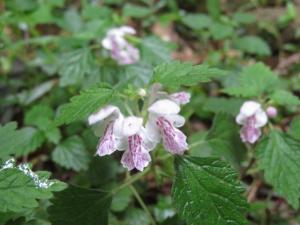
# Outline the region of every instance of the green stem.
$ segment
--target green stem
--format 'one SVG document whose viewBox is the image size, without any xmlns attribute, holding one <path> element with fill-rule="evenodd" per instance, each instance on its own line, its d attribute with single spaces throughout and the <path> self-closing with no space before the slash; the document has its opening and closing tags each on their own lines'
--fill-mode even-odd
<svg viewBox="0 0 300 225">
<path fill-rule="evenodd" d="M 124 183 L 117 187 L 112 190 L 111 193 L 112 194 L 114 195 L 115 194 L 121 190 L 129 186 L 133 183 L 140 179 L 142 177 L 150 171 L 150 167 L 149 167 L 144 170 L 144 171 L 133 176 L 128 179 L 126 179 Z"/>
<path fill-rule="evenodd" d="M 150 211 L 146 205 L 137 191 L 133 185 L 131 185 L 129 186 L 135 197 L 143 209 L 148 215 L 152 225 L 156 225 L 156 223 L 153 217 L 152 216 Z"/>
</svg>

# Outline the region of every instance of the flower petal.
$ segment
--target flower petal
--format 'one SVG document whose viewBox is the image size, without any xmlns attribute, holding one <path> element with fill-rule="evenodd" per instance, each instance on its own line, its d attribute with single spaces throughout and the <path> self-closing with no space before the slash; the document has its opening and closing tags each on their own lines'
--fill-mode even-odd
<svg viewBox="0 0 300 225">
<path fill-rule="evenodd" d="M 161 135 L 163 140 L 163 144 L 166 150 L 173 154 L 178 154 L 183 155 L 184 151 L 188 149 L 188 145 L 186 141 L 186 137 L 183 132 L 173 126 L 172 122 L 163 117 L 159 117 L 157 120 L 157 126 L 159 127 Z"/>
<path fill-rule="evenodd" d="M 258 140 L 261 135 L 261 133 L 260 129 L 255 127 L 251 126 L 244 125 L 241 130 L 240 133 L 241 138 L 243 142 L 247 142 L 251 144 L 253 144 Z"/>
<path fill-rule="evenodd" d="M 169 115 L 164 117 L 166 118 L 170 121 L 172 122 L 175 127 L 181 127 L 183 126 L 185 122 L 185 118 L 183 116 L 177 114 L 173 115 Z"/>
<path fill-rule="evenodd" d="M 259 110 L 261 108 L 261 104 L 254 101 L 247 101 L 246 102 L 245 101 L 241 107 L 240 112 L 240 113 L 247 117 L 249 117 L 255 114 L 257 110 Z"/>
<path fill-rule="evenodd" d="M 151 114 L 152 113 L 159 115 L 166 115 L 175 114 L 179 113 L 180 109 L 180 107 L 174 102 L 170 100 L 166 99 L 162 99 L 157 101 L 148 108 L 148 110 Z"/>
<path fill-rule="evenodd" d="M 112 122 L 108 124 L 104 132 L 104 134 L 100 140 L 97 147 L 97 151 L 96 154 L 100 156 L 109 155 L 116 151 L 116 147 L 115 138 L 113 133 L 114 131 L 113 126 L 114 128 L 114 122 Z"/>
<path fill-rule="evenodd" d="M 125 118 L 123 124 L 123 129 L 122 131 L 123 135 L 127 136 L 131 136 L 138 133 L 141 128 L 143 124 L 143 119 L 138 117 L 132 116 Z"/>
<path fill-rule="evenodd" d="M 260 109 L 256 112 L 255 116 L 256 120 L 255 127 L 262 127 L 266 125 L 268 121 L 268 118 L 266 113 L 261 109 Z"/>
<path fill-rule="evenodd" d="M 140 135 L 136 134 L 135 135 L 128 137 L 128 150 L 126 150 L 122 157 L 121 162 L 123 166 L 129 170 L 131 170 L 135 168 L 140 171 L 143 171 L 144 168 L 149 165 L 150 160 L 151 162 L 151 157 L 149 153 L 143 145 L 143 140 Z"/>
<path fill-rule="evenodd" d="M 120 115 L 120 111 L 118 107 L 111 105 L 107 105 L 109 106 L 104 107 L 97 112 L 89 116 L 88 121 L 89 125 L 91 125 L 102 121 L 106 119 L 108 121 L 116 119 Z"/>
<path fill-rule="evenodd" d="M 184 105 L 190 102 L 191 95 L 189 94 L 191 93 L 186 92 L 182 91 L 184 92 L 179 92 L 172 94 L 169 96 L 171 100 L 178 104 L 179 105 Z"/>
</svg>

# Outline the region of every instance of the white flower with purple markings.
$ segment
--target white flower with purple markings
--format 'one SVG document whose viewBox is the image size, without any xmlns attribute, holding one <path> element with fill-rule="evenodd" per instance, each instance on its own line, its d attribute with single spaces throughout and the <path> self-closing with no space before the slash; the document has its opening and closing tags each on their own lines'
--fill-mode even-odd
<svg viewBox="0 0 300 225">
<path fill-rule="evenodd" d="M 139 50 L 136 48 L 126 40 L 125 36 L 128 35 L 132 35 L 136 34 L 136 31 L 131 27 L 127 26 L 123 26 L 118 28 L 113 28 L 108 31 L 105 38 L 102 41 L 102 46 L 111 52 L 111 57 L 120 65 L 124 65 L 133 64 L 139 61 L 140 57 Z"/>
</svg>

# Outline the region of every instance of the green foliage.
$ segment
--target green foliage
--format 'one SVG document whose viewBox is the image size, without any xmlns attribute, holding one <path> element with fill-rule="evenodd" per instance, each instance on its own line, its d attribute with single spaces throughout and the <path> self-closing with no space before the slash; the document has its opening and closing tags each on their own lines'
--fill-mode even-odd
<svg viewBox="0 0 300 225">
<path fill-rule="evenodd" d="M 71 102 L 66 104 L 61 107 L 58 117 L 56 119 L 56 123 L 59 125 L 64 124 L 68 124 L 74 121 L 81 119 L 85 119 L 89 115 L 94 112 L 102 106 L 106 104 L 111 100 L 115 93 L 115 91 L 109 88 L 101 87 L 93 87 L 83 91 L 77 96 L 71 98 Z"/>
<path fill-rule="evenodd" d="M 242 70 L 240 76 L 239 74 L 238 84 L 231 87 L 225 88 L 224 92 L 230 95 L 231 95 L 239 97 L 239 96 L 244 97 L 258 97 L 265 93 L 271 92 L 276 86 L 278 83 L 278 77 L 266 66 L 262 63 L 257 63 L 246 67 Z"/>
<path fill-rule="evenodd" d="M 259 163 L 259 167 L 263 170 L 266 181 L 270 183 L 278 194 L 286 198 L 289 203 L 295 208 L 299 208 L 300 186 L 298 181 L 300 170 L 300 142 L 288 135 L 275 130 L 272 130 L 269 135 L 270 136 L 264 138 L 261 143 L 257 146 L 256 150 Z"/>
<path fill-rule="evenodd" d="M 248 224 L 245 217 L 245 214 L 248 207 L 246 201 L 242 196 L 243 189 L 237 181 L 237 173 L 226 163 L 214 158 L 207 158 L 189 157 L 176 157 L 175 163 L 176 171 L 175 181 L 172 190 L 172 197 L 180 215 L 186 220 L 188 225 L 198 224 L 199 225 L 213 225 L 218 224 L 222 225 L 237 224 Z"/>
<path fill-rule="evenodd" d="M 155 65 L 159 64 L 163 62 L 168 62 L 171 60 L 170 53 L 171 55 L 171 50 L 167 43 L 154 36 L 150 36 L 152 37 L 147 37 L 142 40 L 141 46 L 141 50 L 142 58 L 147 62 L 149 62 Z"/>
<path fill-rule="evenodd" d="M 199 82 L 209 82 L 212 78 L 224 75 L 224 71 L 218 69 L 212 68 L 206 65 L 194 65 L 188 62 L 184 63 L 174 61 L 176 62 L 162 64 L 154 68 L 154 71 L 152 79 L 152 83 L 160 83 L 166 87 L 173 88 L 173 89 L 178 88 L 182 85 L 186 86 L 190 86 L 194 85 Z"/>
<path fill-rule="evenodd" d="M 54 162 L 55 162 L 61 166 L 66 168 L 76 170 L 74 171 L 87 170 L 88 168 L 90 158 L 87 151 L 86 152 L 85 146 L 82 140 L 79 136 L 71 136 L 58 145 L 57 146 L 54 150 L 52 154 L 52 158 Z"/>
<path fill-rule="evenodd" d="M 193 135 L 190 140 L 191 144 L 190 149 L 192 156 L 196 156 L 205 157 L 209 156 L 220 157 L 224 158 L 237 168 L 239 167 L 239 163 L 243 158 L 245 154 L 245 148 L 241 142 L 239 135 L 239 131 L 235 121 L 233 117 L 228 114 L 224 113 L 217 113 L 214 119 L 212 126 L 207 134 L 201 136 L 200 137 L 201 133 Z"/>
<path fill-rule="evenodd" d="M 127 5 L 126 3 L 123 9 L 123 14 L 125 17 L 142 18 L 147 16 L 152 13 L 152 10 L 148 7 L 141 6 L 128 3 Z"/>
<path fill-rule="evenodd" d="M 216 19 L 219 18 L 219 17 L 221 13 L 221 5 L 220 0 L 206 0 L 206 7 L 210 15 Z"/>
<path fill-rule="evenodd" d="M 124 211 L 128 206 L 131 201 L 132 197 L 132 190 L 131 192 L 130 188 L 125 188 L 123 189 L 114 195 L 112 201 L 111 206 L 111 210 L 115 212 L 117 212 Z"/>
<path fill-rule="evenodd" d="M 225 98 L 219 97 L 221 98 L 210 98 L 206 100 L 205 101 L 203 108 L 208 111 L 216 113 L 222 112 L 230 114 L 234 116 L 236 116 L 238 113 L 240 109 L 240 108 L 244 101 L 243 99 L 233 98 Z"/>
<path fill-rule="evenodd" d="M 91 72 L 92 62 L 92 58 L 91 53 L 89 48 L 81 48 L 83 49 L 79 49 L 63 54 L 59 62 L 59 75 L 61 76 L 60 83 L 61 86 L 65 86 L 75 84 L 77 84 L 83 80 L 85 74 L 87 74 Z"/>
<path fill-rule="evenodd" d="M 50 216 L 50 220 L 53 225 L 79 225 L 77 224 L 86 225 L 108 225 L 108 215 L 111 202 L 111 197 L 109 193 L 97 190 L 88 189 L 72 186 L 68 186 L 70 187 L 61 192 L 57 193 L 51 201 L 53 205 L 48 210 Z"/>
<path fill-rule="evenodd" d="M 197 30 L 201 30 L 204 28 L 208 28 L 211 24 L 212 23 L 211 18 L 204 14 L 196 14 L 188 13 L 190 14 L 183 15 L 181 19 L 183 23 L 184 24 L 192 29 Z"/>
<path fill-rule="evenodd" d="M 235 40 L 234 44 L 236 48 L 250 54 L 255 54 L 259 56 L 267 56 L 271 54 L 271 51 L 269 46 L 267 42 L 266 42 L 261 38 L 257 36 L 244 36 Z"/>
<path fill-rule="evenodd" d="M 299 140 L 300 140 L 300 116 L 296 116 L 291 122 L 288 132 L 290 135 Z"/>
<path fill-rule="evenodd" d="M 0 176 L 0 211 L 3 212 L 19 212 L 28 209 L 33 208 L 38 206 L 37 199 L 48 199 L 52 197 L 52 191 L 59 191 L 65 188 L 65 185 L 58 181 L 52 180 L 48 181 L 53 183 L 49 188 L 41 188 L 36 185 L 33 178 L 16 168 L 9 168 L 7 169 L 0 169 Z"/>
<path fill-rule="evenodd" d="M 276 90 L 270 97 L 272 101 L 276 104 L 286 106 L 292 105 L 296 105 L 296 106 L 300 105 L 300 99 L 296 96 L 289 92 L 284 90 Z"/>
</svg>

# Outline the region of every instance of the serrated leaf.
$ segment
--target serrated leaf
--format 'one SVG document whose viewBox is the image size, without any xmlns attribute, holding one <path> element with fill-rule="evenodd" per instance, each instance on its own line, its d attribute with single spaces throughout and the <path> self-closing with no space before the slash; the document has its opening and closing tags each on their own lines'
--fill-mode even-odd
<svg viewBox="0 0 300 225">
<path fill-rule="evenodd" d="M 276 90 L 270 97 L 274 102 L 276 104 L 284 106 L 288 106 L 293 105 L 297 106 L 300 105 L 300 99 L 296 96 L 289 92 L 284 90 Z"/>
<path fill-rule="evenodd" d="M 54 184 L 48 188 L 38 188 L 31 176 L 26 175 L 21 171 L 15 168 L 11 168 L 9 169 L 2 169 L 0 172 L 0 211 L 5 212 L 9 211 L 18 212 L 38 206 L 37 199 L 48 199 L 52 197 L 52 191 L 59 191 L 63 189 L 64 185 L 60 186 L 59 181 L 56 186 L 56 184 Z"/>
<path fill-rule="evenodd" d="M 53 109 L 46 105 L 35 105 L 35 106 L 30 109 L 30 110 L 26 112 L 25 117 L 25 124 L 31 126 L 31 125 L 35 126 L 39 128 L 44 128 L 45 126 L 45 120 L 49 120 L 49 119 L 53 118 L 54 114 Z"/>
<path fill-rule="evenodd" d="M 248 224 L 245 216 L 248 206 L 246 199 L 242 197 L 243 189 L 237 180 L 237 174 L 226 162 L 213 158 L 187 157 L 176 157 L 175 161 L 176 175 L 172 190 L 172 196 L 179 213 L 186 221 L 188 225 L 229 225 L 236 224 L 241 225 Z"/>
<path fill-rule="evenodd" d="M 67 53 L 64 54 L 61 58 L 59 62 L 59 70 L 58 72 L 61 77 L 60 81 L 60 85 L 63 86 L 71 85 L 79 83 L 84 77 L 85 74 L 91 72 L 92 58 L 90 49 L 86 48 L 82 49 L 74 50 L 74 51 Z"/>
<path fill-rule="evenodd" d="M 98 87 L 94 87 L 83 91 L 78 95 L 72 98 L 70 103 L 66 104 L 61 107 L 60 112 L 56 120 L 56 124 L 59 125 L 64 124 L 68 124 L 74 121 L 86 118 L 89 115 L 94 112 L 102 106 L 108 103 L 112 98 L 115 92 L 109 88 Z"/>
<path fill-rule="evenodd" d="M 52 225 L 108 225 L 108 215 L 111 201 L 111 197 L 109 193 L 97 190 L 87 189 L 79 187 L 71 186 L 69 188 L 59 193 L 55 194 L 55 197 L 51 201 L 53 205 L 48 209 L 49 214 Z"/>
<path fill-rule="evenodd" d="M 200 30 L 204 28 L 206 28 L 210 26 L 212 21 L 211 21 L 210 17 L 204 14 L 198 14 L 188 13 L 190 14 L 183 15 L 181 19 L 184 24 L 192 29 L 196 30 Z"/>
<path fill-rule="evenodd" d="M 72 169 L 76 171 L 85 170 L 87 171 L 90 160 L 90 158 L 87 151 L 81 138 L 77 136 L 73 136 L 71 137 L 70 137 L 65 140 L 55 148 L 52 154 L 52 159 L 59 165 L 68 169 Z"/>
<path fill-rule="evenodd" d="M 260 169 L 264 170 L 264 176 L 267 182 L 273 185 L 276 192 L 280 195 L 286 198 L 289 203 L 295 208 L 299 208 L 300 186 L 299 180 L 300 168 L 300 142 L 287 134 L 278 131 L 272 130 L 268 137 L 264 138 L 259 144 L 256 149 L 257 156 Z"/>
<path fill-rule="evenodd" d="M 219 22 L 215 22 L 209 27 L 210 31 L 211 35 L 212 35 L 213 39 L 218 40 L 222 40 L 231 36 L 234 32 L 233 26 L 229 24 L 224 24 Z"/>
<path fill-rule="evenodd" d="M 270 92 L 275 89 L 278 82 L 278 77 L 271 71 L 269 67 L 268 67 L 262 63 L 257 63 L 244 68 L 239 76 L 239 79 L 237 84 L 231 87 L 225 88 L 224 92 L 230 95 L 236 96 L 249 97 L 260 97 L 262 94 Z"/>
<path fill-rule="evenodd" d="M 257 36 L 243 36 L 245 37 L 238 38 L 234 43 L 236 48 L 240 50 L 244 51 L 247 53 L 255 54 L 261 56 L 267 56 L 271 54 L 271 51 L 269 46 L 267 42 L 264 41 L 264 40 Z"/>
<path fill-rule="evenodd" d="M 127 213 L 125 218 L 126 224 L 131 225 L 149 225 L 150 223 L 149 217 L 146 212 L 140 209 L 136 208 L 130 208 Z"/>
<path fill-rule="evenodd" d="M 176 62 L 162 64 L 154 68 L 154 73 L 152 79 L 152 83 L 161 83 L 163 86 L 176 89 L 182 85 L 189 86 L 195 85 L 199 82 L 207 82 L 211 80 L 211 78 L 219 76 L 223 76 L 225 72 L 221 70 L 210 67 L 206 65 L 194 65 L 188 62 L 184 63 L 174 61 Z"/>
<path fill-rule="evenodd" d="M 157 37 L 153 36 L 149 37 L 147 37 L 143 39 L 141 45 L 141 49 L 142 59 L 147 62 L 156 65 L 164 62 L 168 62 L 171 61 L 171 50 L 168 44 Z"/>
</svg>

